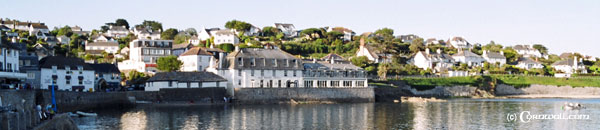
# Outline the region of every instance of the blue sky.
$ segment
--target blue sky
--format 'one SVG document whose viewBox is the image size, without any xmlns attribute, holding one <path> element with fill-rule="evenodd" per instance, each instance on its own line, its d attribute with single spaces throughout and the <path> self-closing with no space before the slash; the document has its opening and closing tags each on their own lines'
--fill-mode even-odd
<svg viewBox="0 0 600 130">
<path fill-rule="evenodd" d="M 462 0 L 445 1 L 431 0 L 407 1 L 394 1 L 390 0 L 372 1 L 347 0 L 341 1 L 308 0 L 286 1 L 269 0 L 261 1 L 239 1 L 235 0 L 219 1 L 196 1 L 174 0 L 165 1 L 151 0 L 101 0 L 95 1 L 55 0 L 51 1 L 39 0 L 29 0 L 9 1 L 1 0 L 0 8 L 4 10 L 0 17 L 23 20 L 44 22 L 50 26 L 79 25 L 86 30 L 97 29 L 106 22 L 111 22 L 118 18 L 126 18 L 131 25 L 139 24 L 144 20 L 154 20 L 162 22 L 164 28 L 174 28 L 183 29 L 192 27 L 198 29 L 204 27 L 223 27 L 225 22 L 232 19 L 236 19 L 248 22 L 259 27 L 270 26 L 275 22 L 293 23 L 298 29 L 313 27 L 336 26 L 348 27 L 358 33 L 373 31 L 380 28 L 387 27 L 394 29 L 396 35 L 405 34 L 415 34 L 425 38 L 447 39 L 453 36 L 462 36 L 472 43 L 488 44 L 491 40 L 504 45 L 527 44 L 541 43 L 550 48 L 550 52 L 558 54 L 565 52 L 580 52 L 587 55 L 600 56 L 599 46 L 600 28 L 600 0 L 573 0 L 569 1 L 545 0 Z"/>
</svg>

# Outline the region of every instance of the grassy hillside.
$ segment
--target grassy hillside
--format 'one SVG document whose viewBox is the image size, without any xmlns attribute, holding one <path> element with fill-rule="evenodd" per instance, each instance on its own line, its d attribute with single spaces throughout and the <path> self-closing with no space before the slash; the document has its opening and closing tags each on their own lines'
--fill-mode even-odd
<svg viewBox="0 0 600 130">
<path fill-rule="evenodd" d="M 530 76 L 512 75 L 492 75 L 488 76 L 481 76 L 459 77 L 428 78 L 407 78 L 399 79 L 405 81 L 409 85 L 417 87 L 425 87 L 444 86 L 465 85 L 478 86 L 482 86 L 487 81 L 495 82 L 495 84 L 504 84 L 511 85 L 517 87 L 524 87 L 533 84 L 547 85 L 566 86 L 580 87 L 584 86 L 595 87 L 600 87 L 600 78 L 594 77 L 563 78 L 547 77 Z"/>
</svg>

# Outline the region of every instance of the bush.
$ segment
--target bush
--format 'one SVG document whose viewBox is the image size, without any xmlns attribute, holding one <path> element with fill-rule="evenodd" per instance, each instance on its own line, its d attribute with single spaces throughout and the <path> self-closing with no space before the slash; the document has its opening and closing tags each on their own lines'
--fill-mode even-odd
<svg viewBox="0 0 600 130">
<path fill-rule="evenodd" d="M 234 45 L 230 43 L 225 43 L 223 44 L 217 45 L 217 49 L 218 48 L 226 52 L 232 52 L 234 49 Z"/>
</svg>

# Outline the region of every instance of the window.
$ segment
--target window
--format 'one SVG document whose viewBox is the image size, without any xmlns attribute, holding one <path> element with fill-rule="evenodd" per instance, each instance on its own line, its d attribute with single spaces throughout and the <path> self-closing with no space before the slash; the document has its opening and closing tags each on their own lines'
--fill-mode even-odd
<svg viewBox="0 0 600 130">
<path fill-rule="evenodd" d="M 293 77 L 296 77 L 296 70 L 292 70 L 293 72 Z"/>
<path fill-rule="evenodd" d="M 276 70 L 271 70 L 272 72 L 272 77 L 275 77 L 276 75 Z"/>
<path fill-rule="evenodd" d="M 343 87 L 351 87 L 352 85 L 352 81 L 343 81 Z"/>
<path fill-rule="evenodd" d="M 253 58 L 250 62 L 251 67 L 252 66 L 255 66 L 255 58 Z"/>
<path fill-rule="evenodd" d="M 57 73 L 57 66 L 52 66 L 52 71 L 53 73 Z M 1 61 L 0 63 L 1 65 Z"/>
<path fill-rule="evenodd" d="M 78 68 L 79 74 L 82 74 L 83 70 L 83 67 L 81 66 L 76 67 Z"/>
<path fill-rule="evenodd" d="M 238 80 L 238 85 L 242 86 L 241 85 L 241 80 Z"/>
<path fill-rule="evenodd" d="M 69 85 L 71 82 L 71 81 L 70 77 L 65 77 L 65 84 Z"/>
<path fill-rule="evenodd" d="M 327 81 L 317 81 L 317 87 L 322 88 L 328 87 L 327 86 Z"/>
<path fill-rule="evenodd" d="M 264 75 L 264 70 L 261 70 L 261 72 L 260 76 L 263 77 Z"/>
<path fill-rule="evenodd" d="M 238 70 L 238 76 L 242 76 L 242 70 Z"/>
<path fill-rule="evenodd" d="M 243 66 L 243 60 L 240 56 L 237 61 L 239 65 L 239 66 Z"/>
<path fill-rule="evenodd" d="M 286 64 L 285 62 L 287 68 L 288 66 L 289 68 L 289 59 L 287 59 L 285 60 Z"/>
<path fill-rule="evenodd" d="M 169 81 L 168 83 L 168 87 L 172 87 L 172 81 Z"/>
<path fill-rule="evenodd" d="M 277 67 L 277 59 L 272 59 L 273 65 L 275 67 Z"/>
<path fill-rule="evenodd" d="M 65 66 L 65 70 L 66 74 L 71 74 L 72 73 L 70 69 L 70 66 Z"/>
<path fill-rule="evenodd" d="M 304 82 L 304 86 L 307 88 L 312 88 L 313 86 L 313 81 L 311 80 L 305 80 Z"/>
<path fill-rule="evenodd" d="M 254 70 L 251 70 L 251 76 L 254 76 Z"/>
<path fill-rule="evenodd" d="M 339 81 L 331 81 L 331 87 L 339 87 Z"/>
<path fill-rule="evenodd" d="M 278 86 L 281 88 L 282 87 L 281 80 L 278 80 Z"/>
<path fill-rule="evenodd" d="M 78 84 L 81 85 L 83 84 L 83 79 L 81 78 L 79 78 Z"/>
<path fill-rule="evenodd" d="M 364 87 L 364 81 L 356 81 L 357 87 Z"/>
<path fill-rule="evenodd" d="M 287 77 L 288 76 L 287 71 L 288 70 L 284 70 L 284 77 Z"/>
<path fill-rule="evenodd" d="M 269 81 L 267 85 L 268 88 L 272 88 L 273 86 L 273 80 L 269 80 Z"/>
<path fill-rule="evenodd" d="M 260 80 L 260 88 L 263 88 L 263 80 Z"/>
</svg>

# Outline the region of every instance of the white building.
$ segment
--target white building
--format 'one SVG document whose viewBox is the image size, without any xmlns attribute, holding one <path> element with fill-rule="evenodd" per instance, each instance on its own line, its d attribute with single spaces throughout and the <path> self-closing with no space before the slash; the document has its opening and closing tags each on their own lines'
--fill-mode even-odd
<svg viewBox="0 0 600 130">
<path fill-rule="evenodd" d="M 90 43 L 86 44 L 85 49 L 86 51 L 95 50 L 100 51 L 104 51 L 108 53 L 116 54 L 118 52 L 119 48 L 119 47 L 118 43 L 114 42 L 92 42 L 94 43 Z"/>
<path fill-rule="evenodd" d="M 50 56 L 44 58 L 40 61 L 41 77 L 40 84 L 42 89 L 49 89 L 54 84 L 57 90 L 77 91 L 94 91 L 95 79 L 94 73 L 94 69 L 83 61 L 82 59 L 70 57 L 56 56 Z"/>
<path fill-rule="evenodd" d="M 103 91 L 107 89 L 115 88 L 119 88 L 121 86 L 120 81 L 121 83 L 121 78 L 120 73 L 121 73 L 118 68 L 115 64 L 102 63 L 100 64 L 88 64 L 94 69 L 95 75 L 95 85 L 94 89 L 98 91 Z"/>
<path fill-rule="evenodd" d="M 38 38 L 40 39 L 44 39 L 51 36 L 50 33 L 50 31 L 47 26 L 42 23 L 31 23 L 28 30 L 30 35 L 34 35 Z"/>
<path fill-rule="evenodd" d="M 294 37 L 298 36 L 298 34 L 296 30 L 294 25 L 293 24 L 283 23 L 276 23 L 275 22 L 274 27 L 280 29 L 284 34 L 284 36 L 290 38 L 290 37 Z"/>
<path fill-rule="evenodd" d="M 213 37 L 214 35 L 214 45 L 218 45 L 228 43 L 235 45 L 236 45 L 241 42 L 240 41 L 236 34 L 235 35 L 235 31 L 229 29 L 225 29 L 223 30 L 219 30 L 215 32 L 214 31 Z"/>
<path fill-rule="evenodd" d="M 451 56 L 457 62 L 465 63 L 470 66 L 481 66 L 485 60 L 484 58 L 472 52 L 467 50 L 463 50 L 459 49 L 459 52 Z"/>
<path fill-rule="evenodd" d="M 454 60 L 451 56 L 447 54 L 443 54 L 441 50 L 439 48 L 435 53 L 429 52 L 431 51 L 427 48 L 425 51 L 421 51 L 416 54 L 410 61 L 412 64 L 420 68 L 425 70 L 430 69 L 434 71 L 435 72 L 440 72 L 447 69 L 452 67 L 454 64 Z"/>
<path fill-rule="evenodd" d="M 132 31 L 135 36 L 137 36 L 137 39 L 146 39 L 157 40 L 161 38 L 161 30 L 155 31 L 150 28 L 152 27 L 134 27 Z"/>
<path fill-rule="evenodd" d="M 248 48 L 240 49 L 236 47 L 236 50 L 225 57 L 223 54 L 220 54 L 217 66 L 212 66 L 206 70 L 215 73 L 227 79 L 229 88 L 290 88 L 302 86 L 302 72 L 303 68 L 301 59 L 278 49 Z M 231 91 L 233 89 L 227 89 Z"/>
<path fill-rule="evenodd" d="M 181 44 L 176 44 L 172 46 L 172 54 L 176 56 L 178 56 L 182 54 L 192 48 L 194 46 L 190 43 L 179 43 Z"/>
<path fill-rule="evenodd" d="M 198 33 L 198 36 L 197 36 L 199 40 L 204 41 L 211 38 L 214 34 L 215 32 L 221 30 L 218 28 L 208 28 L 210 29 L 202 28 L 204 29 L 200 29 Z"/>
<path fill-rule="evenodd" d="M 400 35 L 399 38 L 401 41 L 401 42 L 406 43 L 412 43 L 412 41 L 417 39 L 421 37 L 418 36 L 413 34 L 410 34 L 406 35 Z"/>
<path fill-rule="evenodd" d="M 119 63 L 119 70 L 123 71 L 124 70 L 135 70 L 139 72 L 154 72 L 159 71 L 156 69 L 157 65 L 156 62 L 158 58 L 167 56 L 172 55 L 171 48 L 173 44 L 173 40 L 157 40 L 141 39 L 137 39 L 129 43 L 129 59 Z"/>
<path fill-rule="evenodd" d="M 572 74 L 579 73 L 587 73 L 587 71 L 584 64 L 583 63 L 577 56 L 573 57 L 575 58 L 558 61 L 552 64 L 551 66 L 560 73 Z"/>
<path fill-rule="evenodd" d="M 227 80 L 220 76 L 210 72 L 160 72 L 155 75 L 147 80 L 146 84 L 145 91 L 158 91 L 162 88 L 201 88 L 216 87 L 220 87 L 227 88 Z"/>
<path fill-rule="evenodd" d="M 197 71 L 206 71 L 204 70 L 212 64 L 210 63 L 216 60 L 213 58 L 213 54 L 207 51 L 206 48 L 200 47 L 194 47 L 179 56 L 178 59 L 183 62 L 183 64 L 181 68 L 181 71 L 186 71 L 190 72 Z"/>
<path fill-rule="evenodd" d="M 328 28 L 327 32 L 336 31 L 341 33 L 344 34 L 342 39 L 345 41 L 351 41 L 353 36 L 356 35 L 354 34 L 356 33 L 351 30 L 347 28 L 341 27 L 335 27 L 331 28 Z"/>
<path fill-rule="evenodd" d="M 18 87 L 17 83 L 20 83 L 20 81 L 25 80 L 28 76 L 24 73 L 20 73 L 19 54 L 19 48 L 12 43 L 2 43 L 0 39 L 0 78 L 4 79 L 0 82 L 0 83 L 9 85 L 12 87 L 10 88 Z M 0 36 L 2 35 L 1 33 Z"/>
<path fill-rule="evenodd" d="M 506 58 L 503 51 L 497 52 L 493 52 L 486 50 L 484 50 L 482 56 L 485 60 L 487 62 L 493 64 L 497 64 L 502 65 L 506 64 Z"/>
<path fill-rule="evenodd" d="M 103 35 L 98 35 L 100 36 L 96 36 L 92 37 L 93 42 L 113 42 L 118 43 L 117 39 L 116 39 L 112 37 Z"/>
<path fill-rule="evenodd" d="M 60 35 L 62 36 L 59 36 L 56 38 L 60 44 L 69 44 L 69 43 L 71 39 L 68 37 L 64 35 Z"/>
<path fill-rule="evenodd" d="M 447 43 L 448 43 L 455 48 L 456 48 L 460 50 L 461 49 L 468 49 L 472 47 L 473 46 L 464 39 L 465 38 L 459 37 L 454 37 L 450 39 L 449 39 Z"/>
<path fill-rule="evenodd" d="M 107 30 L 106 35 L 108 35 L 108 36 L 117 38 L 126 37 L 128 35 L 129 31 L 126 27 L 127 26 L 116 26 L 110 25 L 109 28 L 109 30 Z"/>
<path fill-rule="evenodd" d="M 261 30 L 261 29 L 253 25 L 252 25 L 250 29 L 249 30 L 244 32 L 244 35 L 247 36 L 258 36 L 260 34 Z"/>
<path fill-rule="evenodd" d="M 365 56 L 371 61 L 372 61 L 376 63 L 384 63 L 382 62 L 390 63 L 392 55 L 390 54 L 383 53 L 364 43 L 364 39 L 361 39 L 359 49 L 356 54 L 357 57 L 361 56 Z"/>
<path fill-rule="evenodd" d="M 520 57 L 518 60 L 518 62 L 516 66 L 517 67 L 528 70 L 533 69 L 540 69 L 544 67 L 541 63 L 535 60 L 533 60 L 529 58 L 524 57 Z"/>
<path fill-rule="evenodd" d="M 543 54 L 538 50 L 529 45 L 516 45 L 512 48 L 519 54 L 523 56 L 524 57 L 543 57 Z"/>
<path fill-rule="evenodd" d="M 368 87 L 367 74 L 365 70 L 359 67 L 352 65 L 349 61 L 341 60 L 336 60 L 332 58 L 328 60 L 318 60 L 316 59 L 304 61 L 303 65 L 304 67 L 303 74 L 303 87 L 308 88 L 361 88 Z"/>
<path fill-rule="evenodd" d="M 86 35 L 90 34 L 90 31 L 85 31 L 80 27 L 76 25 L 71 27 L 70 27 L 73 32 L 73 34 L 77 34 L 81 36 L 82 35 Z"/>
</svg>

